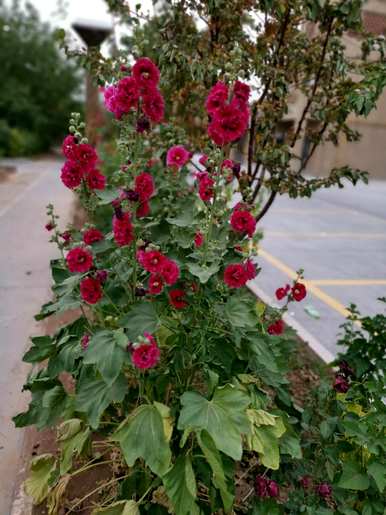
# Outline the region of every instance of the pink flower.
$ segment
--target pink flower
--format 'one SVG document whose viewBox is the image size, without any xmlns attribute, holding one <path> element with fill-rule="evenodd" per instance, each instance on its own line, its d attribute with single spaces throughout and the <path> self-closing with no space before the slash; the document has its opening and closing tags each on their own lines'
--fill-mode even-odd
<svg viewBox="0 0 386 515">
<path fill-rule="evenodd" d="M 76 150 L 77 142 L 76 138 L 72 135 L 68 135 L 64 140 L 62 146 L 62 152 L 65 157 L 73 162 L 76 158 Z"/>
<path fill-rule="evenodd" d="M 117 119 L 120 119 L 124 113 L 118 105 L 117 100 L 117 95 L 118 89 L 116 85 L 112 85 L 104 89 L 104 102 L 106 109 L 114 114 Z"/>
<path fill-rule="evenodd" d="M 227 265 L 224 271 L 224 281 L 229 287 L 234 288 L 239 288 L 244 286 L 248 280 L 247 272 L 243 264 L 238 263 L 234 264 Z"/>
<path fill-rule="evenodd" d="M 106 183 L 106 177 L 97 170 L 93 169 L 86 175 L 86 179 L 88 187 L 93 190 L 101 190 L 105 189 Z"/>
<path fill-rule="evenodd" d="M 66 257 L 67 266 L 70 272 L 84 273 L 90 270 L 93 265 L 93 258 L 91 253 L 84 249 L 80 247 L 76 247 L 69 251 Z"/>
<path fill-rule="evenodd" d="M 278 288 L 275 293 L 277 300 L 279 300 L 279 301 L 286 297 L 290 290 L 290 286 L 288 283 L 286 286 L 282 288 Z"/>
<path fill-rule="evenodd" d="M 280 319 L 270 325 L 267 330 L 270 335 L 280 335 L 284 332 L 285 326 L 283 320 Z"/>
<path fill-rule="evenodd" d="M 90 304 L 96 304 L 102 297 L 102 290 L 100 282 L 96 279 L 92 277 L 87 277 L 81 281 L 80 286 L 80 291 L 82 299 L 86 302 Z"/>
<path fill-rule="evenodd" d="M 142 98 L 142 109 L 144 113 L 151 121 L 155 123 L 159 123 L 163 120 L 165 107 L 164 100 L 162 95 L 156 88 L 146 93 Z"/>
<path fill-rule="evenodd" d="M 160 272 L 162 276 L 165 281 L 169 286 L 175 284 L 177 281 L 180 275 L 180 270 L 176 262 L 168 258 L 165 258 L 161 266 Z"/>
<path fill-rule="evenodd" d="M 86 230 L 83 235 L 83 240 L 86 245 L 91 245 L 96 242 L 100 241 L 104 239 L 103 233 L 99 230 L 95 228 L 91 228 L 87 230 Z"/>
<path fill-rule="evenodd" d="M 124 77 L 118 82 L 114 97 L 114 101 L 118 110 L 124 114 L 128 114 L 132 108 L 137 108 L 140 94 L 137 82 L 133 77 Z"/>
<path fill-rule="evenodd" d="M 316 485 L 316 491 L 322 498 L 326 499 L 330 497 L 332 493 L 332 486 L 327 483 L 322 483 L 318 485 Z"/>
<path fill-rule="evenodd" d="M 291 290 L 291 293 L 294 300 L 298 302 L 302 301 L 306 296 L 307 295 L 307 291 L 305 285 L 299 282 L 295 283 Z"/>
<path fill-rule="evenodd" d="M 252 237 L 255 231 L 256 227 L 256 222 L 254 217 L 248 211 L 244 210 L 239 210 L 237 209 L 233 211 L 231 216 L 230 223 L 233 229 L 237 232 L 244 234 L 248 234 L 249 237 Z"/>
<path fill-rule="evenodd" d="M 160 358 L 160 351 L 157 345 L 154 337 L 148 333 L 144 333 L 144 335 L 148 341 L 148 343 L 143 343 L 133 349 L 132 356 L 131 355 L 133 364 L 136 368 L 143 369 L 148 369 L 153 367 L 159 362 Z"/>
<path fill-rule="evenodd" d="M 113 232 L 115 241 L 118 246 L 122 246 L 129 245 L 134 239 L 134 232 L 129 213 L 122 213 L 122 217 L 119 218 L 115 215 L 113 218 Z"/>
<path fill-rule="evenodd" d="M 230 105 L 226 105 L 216 112 L 211 122 L 208 127 L 208 133 L 211 138 L 217 145 L 222 146 L 228 143 L 235 141 L 243 136 L 248 126 L 249 112 L 247 109 L 240 109 L 233 101 Z"/>
<path fill-rule="evenodd" d="M 248 103 L 249 98 L 250 94 L 250 87 L 246 84 L 236 80 L 233 91 L 235 99 L 236 99 L 241 107 L 245 107 Z"/>
<path fill-rule="evenodd" d="M 154 193 L 155 189 L 154 182 L 152 175 L 145 172 L 140 173 L 135 179 L 135 191 L 139 194 L 139 199 L 143 202 L 149 200 Z"/>
<path fill-rule="evenodd" d="M 138 59 L 134 65 L 132 69 L 133 76 L 140 87 L 147 89 L 156 87 L 159 81 L 160 77 L 160 72 L 157 66 L 147 57 L 143 57 Z"/>
<path fill-rule="evenodd" d="M 199 179 L 199 186 L 198 190 L 200 198 L 205 202 L 208 202 L 213 198 L 214 194 L 214 184 L 215 184 L 214 180 L 207 175 L 206 175 Z"/>
<path fill-rule="evenodd" d="M 137 207 L 136 214 L 137 218 L 143 218 L 149 215 L 150 213 L 150 205 L 148 201 L 144 201 Z"/>
<path fill-rule="evenodd" d="M 228 98 L 228 89 L 226 85 L 222 82 L 217 82 L 216 86 L 213 86 L 209 93 L 205 103 L 205 106 L 208 113 L 213 116 L 217 113 L 219 109 L 223 108 Z"/>
<path fill-rule="evenodd" d="M 183 309 L 187 307 L 188 306 L 188 302 L 186 302 L 185 297 L 185 291 L 181 289 L 174 289 L 169 292 L 169 301 L 171 305 L 177 309 Z"/>
<path fill-rule="evenodd" d="M 74 189 L 80 185 L 84 175 L 84 171 L 80 166 L 80 165 L 73 161 L 66 161 L 63 166 L 61 170 L 61 180 L 65 186 L 70 189 Z"/>
<path fill-rule="evenodd" d="M 75 156 L 76 160 L 82 168 L 86 171 L 93 169 L 98 160 L 98 157 L 94 147 L 88 144 L 78 144 L 75 149 Z"/>
<path fill-rule="evenodd" d="M 88 347 L 90 339 L 90 335 L 88 334 L 84 334 L 81 339 L 81 346 L 83 350 L 86 350 Z"/>
<path fill-rule="evenodd" d="M 166 160 L 167 166 L 172 167 L 179 169 L 183 166 L 189 161 L 191 156 L 189 152 L 182 146 L 177 145 L 172 147 L 168 151 Z"/>
<path fill-rule="evenodd" d="M 194 245 L 197 247 L 201 247 L 203 245 L 204 241 L 204 237 L 202 233 L 201 232 L 197 232 L 195 235 L 194 240 Z"/>
<path fill-rule="evenodd" d="M 148 285 L 148 292 L 153 295 L 157 295 L 163 291 L 164 284 L 162 276 L 159 274 L 151 274 Z"/>
<path fill-rule="evenodd" d="M 138 252 L 137 257 L 139 262 L 144 269 L 149 272 L 154 273 L 162 273 L 162 269 L 166 259 L 164 255 L 160 252 L 156 250 L 150 250 L 146 251 Z"/>
</svg>

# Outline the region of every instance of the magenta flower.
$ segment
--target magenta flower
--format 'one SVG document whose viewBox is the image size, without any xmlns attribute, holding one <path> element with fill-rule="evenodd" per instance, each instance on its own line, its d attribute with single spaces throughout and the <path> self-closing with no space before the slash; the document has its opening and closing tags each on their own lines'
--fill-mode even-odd
<svg viewBox="0 0 386 515">
<path fill-rule="evenodd" d="M 167 166 L 172 167 L 179 169 L 183 166 L 189 161 L 191 156 L 189 152 L 182 146 L 177 145 L 172 147 L 168 151 L 166 160 Z"/>
</svg>

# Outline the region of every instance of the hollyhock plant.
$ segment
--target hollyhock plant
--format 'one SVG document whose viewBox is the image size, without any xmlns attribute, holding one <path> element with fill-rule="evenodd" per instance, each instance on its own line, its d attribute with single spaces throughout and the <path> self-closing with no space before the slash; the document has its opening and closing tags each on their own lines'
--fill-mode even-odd
<svg viewBox="0 0 386 515">
<path fill-rule="evenodd" d="M 66 260 L 69 271 L 75 273 L 84 273 L 90 270 L 93 265 L 93 257 L 91 253 L 85 249 L 80 247 L 76 247 L 69 251 L 66 257 Z"/>
<path fill-rule="evenodd" d="M 169 300 L 171 305 L 175 308 L 179 310 L 188 307 L 189 304 L 186 300 L 186 293 L 184 290 L 180 289 L 169 290 Z"/>
<path fill-rule="evenodd" d="M 172 147 L 168 150 L 166 160 L 167 166 L 172 167 L 179 169 L 187 163 L 190 159 L 190 154 L 182 145 L 177 145 Z"/>
<path fill-rule="evenodd" d="M 291 290 L 291 294 L 294 300 L 298 302 L 302 301 L 306 296 L 307 295 L 307 291 L 305 285 L 301 283 L 296 282 L 292 288 Z"/>
<path fill-rule="evenodd" d="M 80 282 L 80 293 L 83 300 L 89 304 L 95 304 L 99 302 L 103 295 L 102 290 L 101 284 L 98 279 L 91 277 L 87 277 Z"/>
<path fill-rule="evenodd" d="M 249 211 L 237 209 L 235 209 L 232 214 L 230 221 L 233 230 L 242 234 L 246 234 L 250 237 L 252 237 L 255 231 L 256 227 L 256 221 Z"/>
<path fill-rule="evenodd" d="M 95 228 L 88 228 L 83 234 L 83 240 L 86 245 L 91 245 L 95 243 L 104 239 L 104 237 L 103 233 L 99 230 Z"/>
</svg>

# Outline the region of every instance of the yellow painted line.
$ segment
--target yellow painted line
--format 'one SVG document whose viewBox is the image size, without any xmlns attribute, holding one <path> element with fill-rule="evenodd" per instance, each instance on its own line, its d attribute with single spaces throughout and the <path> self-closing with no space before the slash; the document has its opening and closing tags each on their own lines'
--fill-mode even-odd
<svg viewBox="0 0 386 515">
<path fill-rule="evenodd" d="M 326 286 L 365 286 L 382 285 L 386 285 L 386 279 L 328 279 L 324 279 L 316 280 L 310 279 L 312 280 L 308 280 L 308 283 L 313 285 Z"/>
<path fill-rule="evenodd" d="M 338 301 L 329 295 L 324 292 L 319 288 L 311 283 L 307 281 L 302 281 L 306 286 L 307 290 L 318 298 L 323 302 L 341 315 L 346 318 L 350 316 L 350 312 Z M 284 263 L 266 251 L 261 248 L 259 248 L 258 254 L 276 268 L 285 274 L 291 279 L 296 279 L 298 274 Z"/>
<path fill-rule="evenodd" d="M 279 238 L 292 239 L 311 239 L 320 238 L 324 239 L 331 238 L 345 239 L 358 240 L 386 240 L 386 233 L 368 233 L 346 232 L 311 232 L 303 233 L 274 231 L 266 230 L 265 233 L 265 237 Z"/>
</svg>

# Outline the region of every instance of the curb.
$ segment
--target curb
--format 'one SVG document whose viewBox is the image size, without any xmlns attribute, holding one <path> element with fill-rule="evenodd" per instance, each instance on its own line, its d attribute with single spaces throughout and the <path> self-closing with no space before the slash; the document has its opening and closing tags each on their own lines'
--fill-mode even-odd
<svg viewBox="0 0 386 515">
<path fill-rule="evenodd" d="M 293 317 L 287 313 L 283 317 L 283 319 L 287 325 L 291 327 L 296 331 L 298 335 L 315 353 L 324 363 L 328 364 L 335 360 L 335 356 L 327 349 L 303 326 Z M 257 285 L 255 281 L 250 281 L 247 285 L 250 290 L 265 303 L 273 307 L 277 307 L 275 301 L 259 287 Z"/>
</svg>

